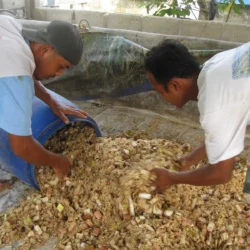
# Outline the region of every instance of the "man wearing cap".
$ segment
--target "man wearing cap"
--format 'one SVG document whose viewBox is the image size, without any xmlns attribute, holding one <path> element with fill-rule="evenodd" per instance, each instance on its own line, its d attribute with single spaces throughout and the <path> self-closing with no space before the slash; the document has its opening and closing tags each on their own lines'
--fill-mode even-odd
<svg viewBox="0 0 250 250">
<path fill-rule="evenodd" d="M 81 37 L 78 31 L 72 24 L 61 21 L 52 21 L 47 27 L 40 30 L 35 30 L 22 28 L 21 24 L 14 18 L 7 16 L 0 16 L 0 48 L 1 52 L 0 63 L 0 128 L 4 130 L 8 133 L 11 147 L 14 153 L 21 158 L 30 163 L 37 165 L 51 166 L 57 175 L 61 178 L 65 176 L 69 173 L 71 164 L 68 158 L 64 156 L 55 154 L 43 148 L 32 136 L 31 126 L 32 102 L 34 95 L 49 105 L 53 112 L 61 118 L 66 124 L 68 121 L 66 114 L 75 115 L 82 118 L 86 118 L 87 114 L 83 111 L 77 110 L 73 107 L 58 103 L 49 93 L 39 80 L 61 75 L 65 69 L 77 64 L 80 60 L 82 53 L 83 45 Z M 0 190 L 10 187 L 10 183 L 0 181 Z"/>
</svg>

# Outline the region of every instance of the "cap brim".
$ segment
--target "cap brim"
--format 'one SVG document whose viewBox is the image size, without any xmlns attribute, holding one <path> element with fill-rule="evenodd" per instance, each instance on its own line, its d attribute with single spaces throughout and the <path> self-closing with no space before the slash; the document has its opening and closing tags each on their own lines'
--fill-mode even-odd
<svg viewBox="0 0 250 250">
<path fill-rule="evenodd" d="M 23 28 L 22 31 L 23 36 L 29 40 L 35 42 L 43 44 L 47 44 L 48 42 L 42 39 L 38 36 L 38 30 L 26 28 Z"/>
</svg>

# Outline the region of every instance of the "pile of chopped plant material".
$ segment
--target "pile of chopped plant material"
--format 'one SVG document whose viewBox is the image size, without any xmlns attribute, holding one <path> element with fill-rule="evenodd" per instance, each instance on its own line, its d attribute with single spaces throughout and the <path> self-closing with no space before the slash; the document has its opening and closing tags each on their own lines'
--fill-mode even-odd
<svg viewBox="0 0 250 250">
<path fill-rule="evenodd" d="M 150 170 L 154 167 L 161 167 L 170 169 L 174 171 L 178 169 L 177 158 L 191 150 L 188 144 L 181 145 L 164 139 L 156 139 L 108 138 L 96 138 L 92 128 L 86 127 L 81 128 L 77 124 L 62 130 L 49 140 L 46 147 L 52 151 L 69 156 L 73 162 L 73 167 L 70 175 L 63 181 L 59 181 L 50 168 L 46 167 L 37 168 L 37 178 L 40 184 L 41 192 L 35 192 L 9 213 L 1 216 L 0 241 L 1 245 L 5 245 L 18 239 L 24 239 L 24 243 L 19 249 L 33 249 L 38 245 L 44 244 L 50 237 L 58 238 L 58 243 L 54 249 L 70 250 L 85 249 L 89 250 L 98 249 L 104 250 L 133 249 L 149 250 L 172 249 L 250 249 L 250 208 L 244 201 L 242 191 L 247 165 L 243 158 L 239 158 L 232 179 L 229 184 L 210 187 L 198 187 L 187 185 L 176 185 L 167 190 L 164 195 L 154 194 L 149 184 L 151 179 Z"/>
</svg>

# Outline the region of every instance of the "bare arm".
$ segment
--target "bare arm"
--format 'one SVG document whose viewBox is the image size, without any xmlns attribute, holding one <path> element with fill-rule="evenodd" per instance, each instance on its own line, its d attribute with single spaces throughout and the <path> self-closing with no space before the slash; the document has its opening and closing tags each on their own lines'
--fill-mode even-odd
<svg viewBox="0 0 250 250">
<path fill-rule="evenodd" d="M 57 101 L 47 90 L 40 81 L 38 81 L 33 78 L 34 80 L 35 91 L 35 95 L 49 106 L 51 106 L 50 107 L 55 115 L 56 115 L 61 119 L 67 124 L 70 122 L 66 116 L 67 115 L 73 115 L 84 119 L 87 117 L 87 113 L 81 110 L 77 109 L 73 106 L 66 105 Z"/>
<path fill-rule="evenodd" d="M 167 188 L 173 185 L 178 184 L 187 184 L 199 186 L 214 185 L 227 183 L 231 179 L 232 175 L 232 171 L 234 167 L 234 157 L 213 165 L 209 164 L 194 170 L 181 172 L 169 172 L 168 170 L 164 169 L 157 168 L 152 170 L 156 175 L 157 177 L 153 184 L 159 192 L 163 192 Z"/>
<path fill-rule="evenodd" d="M 48 105 L 50 106 L 52 99 L 51 95 L 50 94 L 40 81 L 38 81 L 34 78 L 33 77 L 34 82 L 35 92 L 35 96 L 37 97 Z"/>
<path fill-rule="evenodd" d="M 21 158 L 26 161 L 35 165 L 41 166 L 48 166 L 52 167 L 57 175 L 61 178 L 65 176 L 69 173 L 71 164 L 69 160 L 65 157 L 60 155 L 55 154 L 47 150 L 41 145 L 31 136 L 18 136 L 11 134 L 9 134 L 9 139 L 11 148 L 15 155 L 19 156 Z"/>
<path fill-rule="evenodd" d="M 194 170 L 176 173 L 174 172 L 170 174 L 171 181 L 175 184 L 187 184 L 200 186 L 213 185 L 222 184 L 226 183 L 231 179 L 233 167 L 234 167 L 234 158 L 230 158 L 232 159 L 225 160 L 213 165 L 209 164 L 205 166 L 203 166 Z"/>
<path fill-rule="evenodd" d="M 201 160 L 205 159 L 207 157 L 206 152 L 205 143 L 203 142 L 193 150 L 190 154 L 186 155 L 185 155 L 179 159 L 180 169 L 182 171 L 188 170 L 191 166 L 196 164 Z"/>
</svg>

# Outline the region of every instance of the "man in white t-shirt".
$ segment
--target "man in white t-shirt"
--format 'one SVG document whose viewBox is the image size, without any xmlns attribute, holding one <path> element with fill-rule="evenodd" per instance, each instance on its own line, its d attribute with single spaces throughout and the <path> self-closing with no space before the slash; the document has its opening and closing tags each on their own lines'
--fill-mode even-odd
<svg viewBox="0 0 250 250">
<path fill-rule="evenodd" d="M 8 133 L 11 147 L 14 153 L 26 161 L 36 165 L 43 165 L 52 167 L 57 175 L 61 178 L 69 173 L 71 163 L 67 157 L 49 152 L 32 137 L 31 125 L 32 105 L 32 100 L 35 95 L 51 107 L 54 113 L 57 115 L 66 123 L 68 122 L 66 115 L 69 114 L 85 118 L 87 114 L 84 112 L 57 102 L 49 93 L 46 89 L 38 80 L 61 75 L 65 69 L 77 64 L 80 60 L 82 53 L 83 45 L 81 37 L 78 31 L 72 24 L 61 21 L 53 21 L 45 28 L 38 30 L 28 29 L 24 29 L 18 21 L 12 17 L 0 15 L 0 98 L 0 128 L 4 130 Z M 0 181 L 0 190 L 9 187 L 10 183 L 5 183 Z"/>
<path fill-rule="evenodd" d="M 159 192 L 163 192 L 167 188 L 174 184 L 207 185 L 213 185 L 226 183 L 231 179 L 234 166 L 235 156 L 241 153 L 244 148 L 244 141 L 247 124 L 250 124 L 250 43 L 245 44 L 237 48 L 220 53 L 216 55 L 206 62 L 201 69 L 195 58 L 190 54 L 185 46 L 174 40 L 165 40 L 157 46 L 152 48 L 147 54 L 145 61 L 145 68 L 149 79 L 155 90 L 159 92 L 167 101 L 179 108 L 186 104 L 190 100 L 197 101 L 200 114 L 200 122 L 205 134 L 205 141 L 193 151 L 179 160 L 182 172 L 170 172 L 167 170 L 157 168 L 153 170 L 157 177 L 156 181 L 153 184 Z M 209 164 L 194 170 L 188 170 L 190 167 L 206 157 L 208 158 Z M 247 180 L 244 191 L 250 192 L 250 180 Z"/>
</svg>

